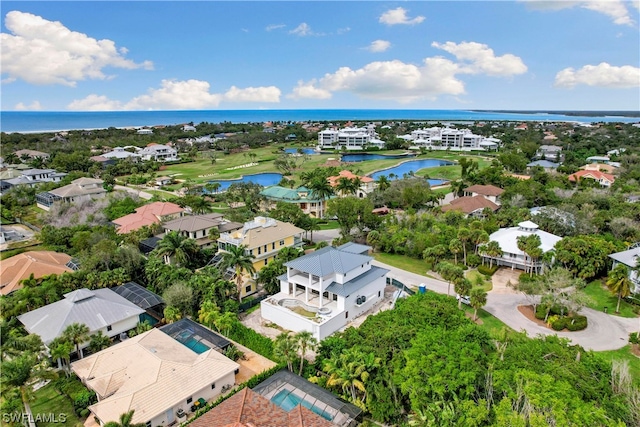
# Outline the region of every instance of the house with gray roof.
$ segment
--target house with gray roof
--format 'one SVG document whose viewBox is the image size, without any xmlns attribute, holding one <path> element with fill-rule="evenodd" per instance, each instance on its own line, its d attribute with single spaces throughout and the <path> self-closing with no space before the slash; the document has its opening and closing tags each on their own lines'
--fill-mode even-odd
<svg viewBox="0 0 640 427">
<path fill-rule="evenodd" d="M 144 310 L 110 289 L 78 289 L 78 290 L 65 294 L 63 299 L 18 316 L 19 321 L 23 324 L 27 332 L 39 335 L 46 346 L 56 338 L 61 336 L 66 327 L 74 323 L 85 324 L 89 329 L 89 334 L 92 335 L 100 331 L 111 338 L 117 337 L 136 327 Z M 80 345 L 81 351 L 88 346 L 90 342 L 86 342 Z"/>
<path fill-rule="evenodd" d="M 224 233 L 243 228 L 243 224 L 226 220 L 221 213 L 211 213 L 210 214 L 194 215 L 187 215 L 165 222 L 162 226 L 165 232 L 175 231 L 185 237 L 195 239 L 198 245 L 202 248 L 211 247 L 216 241 L 209 238 L 210 229 L 217 228 L 219 233 Z"/>
<path fill-rule="evenodd" d="M 633 245 L 628 249 L 624 251 L 611 254 L 609 257 L 613 260 L 612 269 L 621 264 L 627 267 L 629 278 L 633 284 L 632 289 L 632 293 L 640 293 L 640 272 L 636 269 L 640 264 L 640 242 Z"/>
<path fill-rule="evenodd" d="M 372 265 L 373 257 L 363 254 L 369 251 L 359 245 L 340 248 L 326 247 L 286 263 L 287 273 L 280 276 L 280 292 L 266 299 L 261 302 L 261 315 L 265 319 L 293 332 L 310 331 L 316 339 L 321 340 L 349 325 L 350 322 L 364 314 L 383 300 L 386 278 L 389 270 Z"/>
<path fill-rule="evenodd" d="M 55 202 L 78 203 L 84 201 L 88 201 L 94 198 L 98 198 L 105 197 L 107 192 L 103 187 L 103 180 L 84 177 L 72 181 L 70 184 L 50 191 L 37 194 L 36 199 L 37 206 L 44 210 L 49 211 L 51 207 Z"/>
</svg>

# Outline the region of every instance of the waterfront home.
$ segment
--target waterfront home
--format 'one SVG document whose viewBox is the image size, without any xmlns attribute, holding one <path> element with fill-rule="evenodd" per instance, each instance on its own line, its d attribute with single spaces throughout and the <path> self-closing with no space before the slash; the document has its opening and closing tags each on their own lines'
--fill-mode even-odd
<svg viewBox="0 0 640 427">
<path fill-rule="evenodd" d="M 175 231 L 185 237 L 195 239 L 197 244 L 201 248 L 207 248 L 212 246 L 215 241 L 210 238 L 210 231 L 215 228 L 221 233 L 227 232 L 242 228 L 242 224 L 226 220 L 222 214 L 216 213 L 199 215 L 190 215 L 184 216 L 165 222 L 162 226 L 165 232 Z"/>
<path fill-rule="evenodd" d="M 632 293 L 640 293 L 640 272 L 636 269 L 640 263 L 640 243 L 637 243 L 624 251 L 611 254 L 609 257 L 613 260 L 612 269 L 621 264 L 627 267 L 628 272 L 628 276 L 632 283 Z"/>
<path fill-rule="evenodd" d="M 316 339 L 321 340 L 344 327 L 383 300 L 386 278 L 389 270 L 372 265 L 373 258 L 357 250 L 353 252 L 350 245 L 344 248 L 325 247 L 286 263 L 287 272 L 280 277 L 280 292 L 261 302 L 261 314 L 264 319 L 294 332 L 310 331 Z"/>
<path fill-rule="evenodd" d="M 410 135 L 403 135 L 399 137 L 406 140 L 411 144 L 410 149 L 425 148 L 435 150 L 450 150 L 459 151 L 482 150 L 491 150 L 496 149 L 501 141 L 495 138 L 486 138 L 480 135 L 473 134 L 471 130 L 467 129 L 455 129 L 447 127 L 431 127 L 429 128 L 419 129 L 412 131 Z"/>
<path fill-rule="evenodd" d="M 301 248 L 303 244 L 302 235 L 304 231 L 292 224 L 265 217 L 260 216 L 244 224 L 242 228 L 220 234 L 218 241 L 219 253 L 227 252 L 230 247 L 237 247 L 244 246 L 246 254 L 254 256 L 253 264 L 256 274 L 271 261 L 272 261 L 280 250 L 286 247 L 294 247 Z M 256 276 L 245 279 L 240 294 L 241 299 L 257 291 Z"/>
<path fill-rule="evenodd" d="M 134 213 L 113 220 L 112 223 L 116 225 L 116 232 L 119 234 L 126 234 L 139 229 L 145 226 L 149 226 L 181 217 L 184 212 L 183 208 L 176 204 L 168 202 L 154 202 L 143 206 L 136 209 Z"/>
<path fill-rule="evenodd" d="M 521 236 L 538 235 L 541 242 L 540 248 L 543 254 L 553 249 L 558 241 L 563 238 L 539 229 L 538 225 L 529 220 L 519 223 L 517 227 L 502 228 L 490 235 L 490 241 L 497 241 L 502 251 L 502 256 L 494 257 L 483 254 L 483 258 L 488 262 L 492 257 L 494 264 L 524 270 L 532 268 L 537 272 L 543 272 L 544 266 L 540 259 L 534 261 L 518 248 L 517 239 Z"/>
<path fill-rule="evenodd" d="M 88 408 L 100 425 L 110 422 L 117 422 L 122 414 L 133 411 L 131 423 L 149 426 L 168 426 L 185 421 L 188 416 L 235 385 L 235 374 L 239 367 L 237 363 L 213 349 L 208 349 L 200 354 L 158 329 L 152 329 L 71 364 L 72 370 L 88 388 L 96 393 L 98 402 Z"/>
<path fill-rule="evenodd" d="M 166 145 L 160 144 L 150 144 L 138 153 L 142 160 L 147 161 L 152 160 L 158 162 L 174 161 L 179 160 L 179 158 L 175 149 Z"/>
<path fill-rule="evenodd" d="M 342 178 L 350 180 L 358 180 L 359 184 L 356 190 L 355 196 L 361 198 L 366 198 L 368 194 L 372 193 L 377 186 L 374 179 L 370 177 L 366 176 L 359 176 L 355 174 L 348 170 L 341 170 L 338 175 L 329 177 L 328 180 L 330 185 L 335 189 L 339 184 L 339 180 Z M 342 193 L 338 195 L 344 197 L 352 195 Z"/>
<path fill-rule="evenodd" d="M 39 208 L 49 211 L 52 205 L 57 202 L 70 203 L 76 203 L 85 201 L 89 201 L 95 198 L 101 198 L 105 197 L 107 192 L 103 187 L 103 181 L 98 179 L 82 177 L 73 181 L 68 185 L 46 192 L 40 193 L 36 195 L 36 203 Z"/>
<path fill-rule="evenodd" d="M 53 274 L 60 274 L 73 271 L 72 259 L 69 255 L 52 251 L 29 251 L 8 258 L 0 261 L 0 294 L 5 295 L 22 288 L 22 281 L 28 279 L 32 276 L 37 279 Z"/>
<path fill-rule="evenodd" d="M 265 197 L 266 201 L 264 208 L 266 210 L 273 209 L 278 201 L 295 204 L 306 214 L 312 217 L 319 218 L 323 217 L 327 207 L 327 200 L 318 198 L 313 195 L 311 190 L 303 186 L 293 189 L 276 185 L 268 187 L 262 190 L 260 194 Z"/>
<path fill-rule="evenodd" d="M 140 321 L 140 316 L 145 311 L 110 289 L 101 289 L 91 290 L 82 288 L 65 294 L 62 300 L 41 307 L 18 316 L 18 320 L 23 324 L 27 332 L 39 335 L 45 345 L 49 345 L 55 338 L 60 337 L 67 326 L 76 323 L 85 324 L 89 329 L 89 334 L 94 334 L 100 331 L 105 335 L 111 338 L 125 336 L 129 330 L 134 329 Z M 80 351 L 90 345 L 88 341 L 80 344 Z"/>
<path fill-rule="evenodd" d="M 383 142 L 377 139 L 377 135 L 375 131 L 375 125 L 370 124 L 366 126 L 358 128 L 354 127 L 347 127 L 340 129 L 326 129 L 318 132 L 318 149 L 323 150 L 332 149 L 339 150 L 343 149 L 350 150 L 361 150 L 366 146 L 372 144 L 379 147 L 384 146 Z"/>
</svg>

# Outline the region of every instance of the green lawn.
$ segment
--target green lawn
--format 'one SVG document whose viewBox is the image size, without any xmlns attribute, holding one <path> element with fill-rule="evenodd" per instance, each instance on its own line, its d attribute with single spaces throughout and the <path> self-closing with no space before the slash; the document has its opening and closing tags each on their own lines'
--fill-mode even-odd
<svg viewBox="0 0 640 427">
<path fill-rule="evenodd" d="M 373 256 L 377 261 L 420 275 L 433 278 L 433 276 L 427 274 L 427 264 L 424 260 L 414 259 L 403 255 L 383 253 L 374 253 Z M 405 285 L 411 287 L 411 285 L 417 286 L 417 284 L 410 284 L 406 283 Z"/>
<path fill-rule="evenodd" d="M 602 351 L 597 353 L 602 355 L 609 360 L 627 360 L 629 363 L 629 367 L 632 377 L 636 379 L 636 381 L 640 381 L 640 358 L 634 355 L 631 351 L 631 345 L 627 345 L 617 350 L 607 351 Z"/>
<path fill-rule="evenodd" d="M 329 220 L 325 223 L 322 223 L 318 224 L 320 230 L 327 230 L 338 229 L 339 227 L 339 225 L 337 221 L 333 220 Z"/>
<path fill-rule="evenodd" d="M 37 414 L 54 414 L 57 418 L 51 421 L 60 421 L 58 422 L 37 422 L 38 427 L 52 426 L 50 427 L 70 426 L 68 427 L 82 426 L 83 422 L 76 415 L 74 411 L 72 402 L 66 396 L 61 394 L 50 384 L 38 389 L 34 394 L 34 399 L 30 404 L 33 415 L 37 418 Z M 66 418 L 62 423 L 62 416 Z"/>
<path fill-rule="evenodd" d="M 490 278 L 487 278 L 476 270 L 469 270 L 465 272 L 465 278 L 469 279 L 474 286 L 479 286 L 481 285 L 484 290 L 488 292 L 492 290 L 492 282 Z M 479 283 L 481 279 L 482 283 Z"/>
<path fill-rule="evenodd" d="M 505 328 L 510 331 L 513 330 L 497 318 L 483 309 L 479 309 L 477 314 L 478 318 L 482 321 L 482 327 L 486 328 L 490 334 L 495 335 L 499 334 Z M 464 310 L 472 315 L 474 310 L 473 308 L 467 305 L 463 304 Z M 472 319 L 474 317 L 469 317 Z"/>
<path fill-rule="evenodd" d="M 600 311 L 604 310 L 604 307 L 608 307 L 608 314 L 617 315 L 622 317 L 633 318 L 638 316 L 634 311 L 634 306 L 622 300 L 620 304 L 620 313 L 615 313 L 618 298 L 614 295 L 604 286 L 603 286 L 601 281 L 597 280 L 588 284 L 584 291 L 593 301 L 587 307 Z"/>
</svg>

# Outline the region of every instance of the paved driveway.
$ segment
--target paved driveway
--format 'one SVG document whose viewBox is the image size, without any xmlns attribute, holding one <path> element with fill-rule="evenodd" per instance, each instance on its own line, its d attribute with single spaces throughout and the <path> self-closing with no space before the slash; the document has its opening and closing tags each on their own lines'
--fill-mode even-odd
<svg viewBox="0 0 640 427">
<path fill-rule="evenodd" d="M 607 350 L 614 350 L 625 346 L 628 342 L 628 333 L 640 330 L 640 318 L 623 318 L 586 308 L 580 312 L 588 318 L 588 326 L 584 331 L 568 332 L 558 332 L 538 325 L 530 321 L 518 311 L 517 306 L 531 304 L 524 295 L 517 293 L 496 293 L 492 291 L 488 294 L 487 303 L 483 308 L 516 331 L 526 331 L 529 336 L 546 335 L 556 335 L 568 338 L 573 344 L 577 344 L 588 350 L 600 351 Z M 446 294 L 448 286 L 446 282 L 436 279 L 412 273 L 373 260 L 373 264 L 390 270 L 389 276 L 412 288 L 416 288 L 421 283 L 425 283 L 428 290 Z M 452 285 L 450 295 L 455 296 Z"/>
</svg>

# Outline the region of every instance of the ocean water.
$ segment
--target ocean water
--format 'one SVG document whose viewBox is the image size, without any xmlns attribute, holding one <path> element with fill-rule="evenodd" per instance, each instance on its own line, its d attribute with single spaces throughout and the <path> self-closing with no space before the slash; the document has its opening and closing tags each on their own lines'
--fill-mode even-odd
<svg viewBox="0 0 640 427">
<path fill-rule="evenodd" d="M 595 122 L 615 122 L 632 123 L 639 122 L 640 118 L 607 115 L 602 111 L 599 116 L 572 116 L 556 113 L 539 113 L 525 112 L 521 113 L 455 110 L 394 110 L 337 109 L 333 110 L 193 110 L 171 111 L 130 111 L 108 112 L 30 112 L 4 111 L 0 112 L 0 131 L 8 133 L 16 132 L 27 133 L 69 130 L 97 129 L 167 125 L 178 125 L 192 122 L 196 125 L 203 122 L 218 123 L 227 121 L 234 123 L 250 123 L 272 121 L 296 121 L 400 120 L 455 121 L 560 121 L 590 123 Z"/>
</svg>

